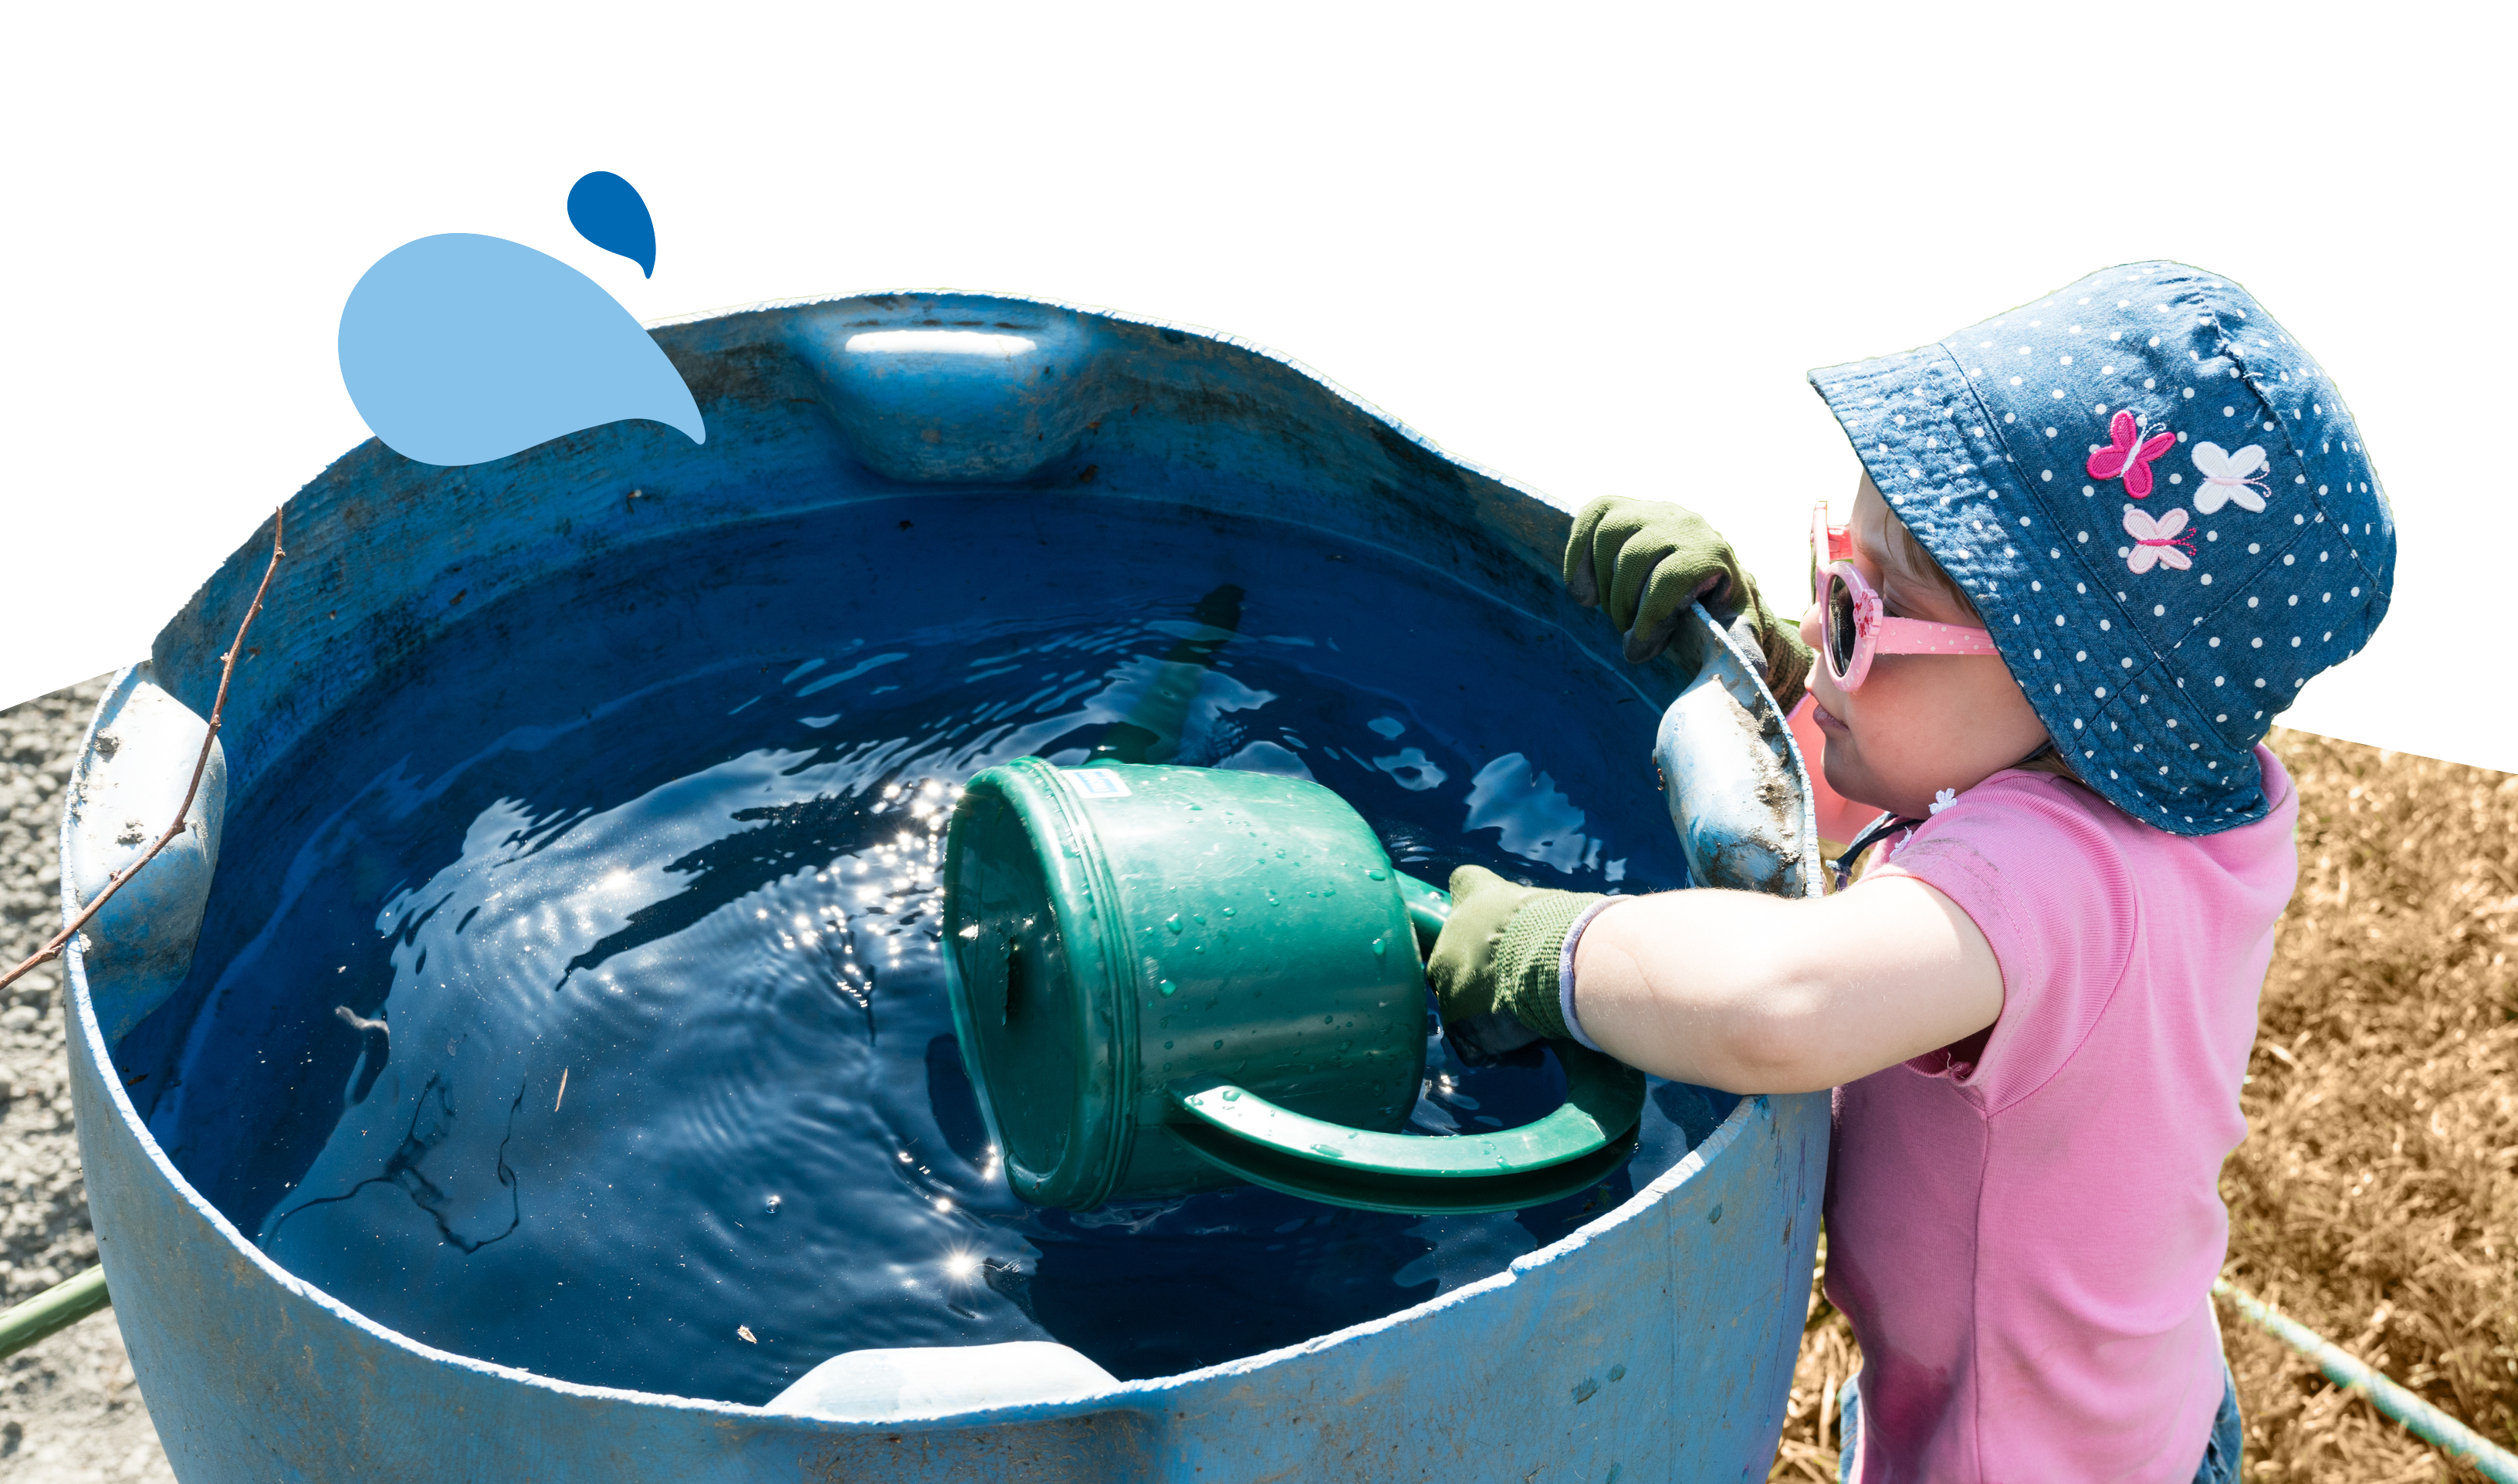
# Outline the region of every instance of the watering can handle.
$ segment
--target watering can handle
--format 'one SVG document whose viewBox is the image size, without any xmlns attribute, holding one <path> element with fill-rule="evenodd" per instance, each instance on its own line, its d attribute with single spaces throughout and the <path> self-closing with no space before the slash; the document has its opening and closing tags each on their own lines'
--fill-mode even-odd
<svg viewBox="0 0 2518 1484">
<path fill-rule="evenodd" d="M 1189 1119 L 1172 1124 L 1172 1131 L 1204 1159 L 1253 1183 L 1340 1205 L 1410 1213 L 1514 1210 L 1574 1195 L 1605 1178 L 1631 1151 L 1644 1094 L 1644 1075 L 1570 1040 L 1548 1042 L 1567 1075 L 1566 1104 L 1527 1126 L 1452 1137 L 1416 1137 L 1356 1129 L 1296 1114 L 1222 1079 L 1198 1078 L 1173 1083 L 1167 1091 Z M 1429 951 L 1450 911 L 1448 894 L 1400 871 L 1397 878 L 1420 946 Z"/>
<path fill-rule="evenodd" d="M 1394 869 L 1393 874 L 1400 888 L 1421 955 L 1429 955 L 1448 919 L 1451 904 L 1448 892 L 1407 872 Z"/>
</svg>

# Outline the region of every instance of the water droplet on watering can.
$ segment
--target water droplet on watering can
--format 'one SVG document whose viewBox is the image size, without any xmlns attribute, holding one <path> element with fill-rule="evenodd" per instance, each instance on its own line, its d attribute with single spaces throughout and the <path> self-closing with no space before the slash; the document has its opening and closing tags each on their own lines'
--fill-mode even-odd
<svg viewBox="0 0 2518 1484">
<path fill-rule="evenodd" d="M 1229 906 L 1222 910 L 1223 915 L 1230 917 L 1236 914 L 1236 908 Z"/>
<path fill-rule="evenodd" d="M 1194 914 L 1193 921 L 1199 925 L 1204 925 L 1206 920 L 1202 914 Z"/>
<path fill-rule="evenodd" d="M 1387 879 L 1387 874 L 1379 869 L 1369 869 L 1367 873 L 1368 879 L 1378 881 Z"/>
<path fill-rule="evenodd" d="M 1224 1041 L 1220 1039 L 1212 1042 L 1212 1048 L 1218 1050 L 1222 1049 L 1224 1045 Z"/>
<path fill-rule="evenodd" d="M 1168 997 L 1176 995 L 1176 986 L 1173 981 L 1166 979 L 1159 982 L 1158 987 L 1158 993 L 1163 996 Z M 1170 1043 L 1166 1042 L 1167 1048 Z"/>
<path fill-rule="evenodd" d="M 1336 1016 L 1332 1015 L 1324 1016 L 1324 1025 L 1334 1025 Z"/>
<path fill-rule="evenodd" d="M 1239 1088 L 1226 1088 L 1222 1095 L 1225 1101 L 1237 1101 L 1241 1094 Z"/>
<path fill-rule="evenodd" d="M 1384 940 L 1378 937 L 1371 941 L 1370 947 L 1371 951 L 1376 957 L 1384 956 L 1386 953 Z"/>
<path fill-rule="evenodd" d="M 1336 889 L 1332 887 L 1324 888 L 1323 897 L 1333 897 L 1336 893 Z"/>
<path fill-rule="evenodd" d="M 765 1214 L 776 1215 L 782 1204 L 782 1198 L 776 1194 L 770 1194 L 765 1197 L 764 1208 Z"/>
<path fill-rule="evenodd" d="M 1166 920 L 1166 925 L 1173 933 L 1178 934 L 1184 931 L 1185 927 L 1178 913 L 1173 913 Z"/>
<path fill-rule="evenodd" d="M 1168 1050 L 1174 1048 L 1174 1042 L 1170 1040 L 1166 1040 L 1163 1044 L 1164 1049 Z"/>
</svg>

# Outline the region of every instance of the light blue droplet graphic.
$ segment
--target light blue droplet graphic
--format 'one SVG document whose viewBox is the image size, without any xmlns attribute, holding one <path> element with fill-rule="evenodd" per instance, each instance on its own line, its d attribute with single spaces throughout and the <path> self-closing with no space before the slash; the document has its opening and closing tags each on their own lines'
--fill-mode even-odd
<svg viewBox="0 0 2518 1484">
<path fill-rule="evenodd" d="M 588 172 L 574 184 L 567 199 L 567 211 L 573 225 L 589 242 L 639 264 L 645 276 L 652 277 L 656 256 L 656 236 L 652 217 L 641 195 L 626 179 L 610 171 Z"/>
<path fill-rule="evenodd" d="M 516 242 L 480 234 L 447 233 L 409 242 L 376 262 L 355 286 L 343 310 L 337 347 L 344 383 L 366 423 L 390 448 L 417 462 L 457 466 L 500 458 L 572 432 L 630 418 L 662 422 L 704 444 L 706 429 L 691 391 L 646 330 L 599 285 L 564 263 Z"/>
</svg>

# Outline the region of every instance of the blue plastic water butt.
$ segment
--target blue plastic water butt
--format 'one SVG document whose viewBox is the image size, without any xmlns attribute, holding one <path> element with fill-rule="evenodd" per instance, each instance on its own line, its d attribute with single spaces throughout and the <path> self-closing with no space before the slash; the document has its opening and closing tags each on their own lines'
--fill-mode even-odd
<svg viewBox="0 0 2518 1484">
<path fill-rule="evenodd" d="M 1480 698 L 1525 713 L 1547 707 L 1648 777 L 1659 713 L 1684 692 L 1710 718 L 1696 765 L 1748 782 L 1784 780 L 1782 823 L 1746 855 L 1765 890 L 1813 891 L 1803 774 L 1770 700 L 1718 629 L 1701 622 L 1664 662 L 1628 668 L 1606 624 L 1565 598 L 1555 573 L 1568 517 L 1529 493 L 1446 455 L 1294 364 L 1206 334 L 1025 300 L 907 293 L 763 307 L 658 329 L 709 420 L 706 447 L 651 424 L 613 424 L 471 469 L 416 466 L 370 443 L 347 455 L 289 502 L 288 560 L 229 700 L 217 773 L 184 840 L 108 910 L 69 963 L 79 1026 L 70 1050 L 90 1202 L 121 1327 L 170 1460 L 185 1480 L 393 1478 L 672 1479 L 1727 1479 L 1764 1476 L 1803 1323 L 1829 1132 L 1824 1095 L 1744 1099 L 1619 1187 L 1626 1199 L 1487 1277 L 1398 1311 L 1214 1365 L 1101 1384 L 1071 1365 L 1056 1400 L 996 1403 L 953 1378 L 986 1369 L 934 1346 L 884 1352 L 823 1387 L 857 1398 L 856 1422 L 764 1407 L 563 1379 L 420 1343 L 282 1267 L 195 1178 L 210 1166 L 151 1134 L 172 1043 L 220 1032 L 221 1016 L 327 987 L 257 982 L 209 1003 L 192 962 L 222 853 L 236 871 L 268 865 L 229 822 L 326 815 L 324 758 L 374 727 L 381 684 L 422 688 L 459 627 L 514 595 L 564 586 L 599 635 L 593 601 L 637 606 L 662 582 L 742 590 L 743 563 L 785 524 L 856 511 L 961 533 L 917 557 L 1016 613 L 1045 588 L 1035 563 L 1060 537 L 1024 522 L 1146 530 L 1150 561 L 1272 521 L 1322 542 L 1320 580 L 1369 611 L 1387 572 L 1460 587 L 1555 646 L 1594 691 Z M 179 798 L 226 646 L 269 553 L 269 528 L 233 554 L 100 707 L 65 826 L 65 896 L 73 901 L 131 852 L 129 822 Z M 1694 821 L 1685 872 L 1703 878 L 1740 840 Z M 1519 853 L 1588 870 L 1583 848 L 1543 837 Z M 1413 787 L 1438 771 L 1395 748 L 1383 770 Z M 341 1100 L 338 1077 L 301 1095 Z"/>
</svg>

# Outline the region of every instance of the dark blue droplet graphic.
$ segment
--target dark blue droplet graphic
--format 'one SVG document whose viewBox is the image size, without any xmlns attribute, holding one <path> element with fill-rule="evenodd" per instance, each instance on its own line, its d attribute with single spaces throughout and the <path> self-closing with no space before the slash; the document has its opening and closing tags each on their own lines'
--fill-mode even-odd
<svg viewBox="0 0 2518 1484">
<path fill-rule="evenodd" d="M 637 191 L 625 179 L 608 171 L 595 171 L 581 177 L 571 189 L 566 205 L 572 225 L 593 244 L 638 263 L 646 276 L 652 277 L 656 253 L 656 237 L 651 214 Z"/>
</svg>

